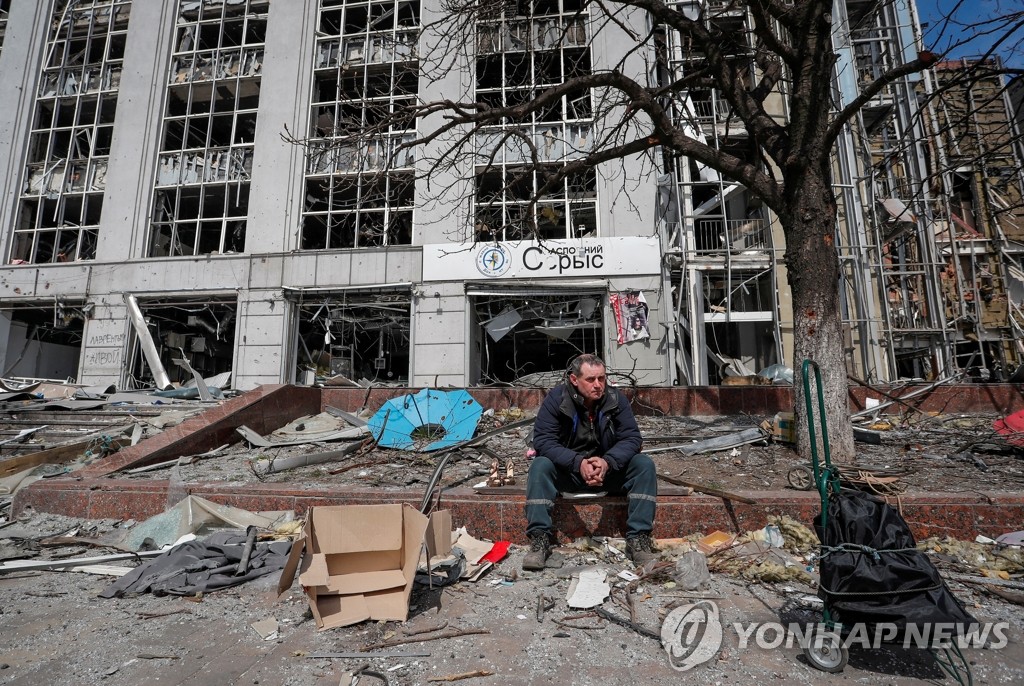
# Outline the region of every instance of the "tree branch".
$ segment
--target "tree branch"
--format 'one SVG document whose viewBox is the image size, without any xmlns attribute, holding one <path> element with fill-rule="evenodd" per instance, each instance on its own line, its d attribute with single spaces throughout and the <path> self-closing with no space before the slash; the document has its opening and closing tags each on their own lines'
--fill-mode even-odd
<svg viewBox="0 0 1024 686">
<path fill-rule="evenodd" d="M 929 52 L 922 52 L 916 59 L 903 64 L 888 71 L 862 89 L 859 95 L 834 117 L 825 134 L 824 141 L 829 149 L 835 142 L 844 125 L 886 86 L 905 76 L 921 71 L 937 63 L 937 56 Z"/>
</svg>

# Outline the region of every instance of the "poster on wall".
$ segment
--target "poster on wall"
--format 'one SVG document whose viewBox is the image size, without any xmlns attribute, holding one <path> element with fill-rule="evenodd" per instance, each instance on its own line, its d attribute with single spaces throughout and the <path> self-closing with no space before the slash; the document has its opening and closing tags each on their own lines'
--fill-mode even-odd
<svg viewBox="0 0 1024 686">
<path fill-rule="evenodd" d="M 615 317 L 617 332 L 617 341 L 620 345 L 650 338 L 648 319 L 649 308 L 642 291 L 630 290 L 622 292 L 611 293 L 608 298 Z"/>
</svg>

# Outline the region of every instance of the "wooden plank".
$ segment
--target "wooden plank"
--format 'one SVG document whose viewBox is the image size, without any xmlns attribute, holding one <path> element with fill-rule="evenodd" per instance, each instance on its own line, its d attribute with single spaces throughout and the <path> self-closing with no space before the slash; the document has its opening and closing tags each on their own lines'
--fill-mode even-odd
<svg viewBox="0 0 1024 686">
<path fill-rule="evenodd" d="M 696 492 L 753 505 L 758 503 L 756 500 L 752 499 L 729 492 L 701 485 L 701 484 L 684 481 L 675 477 L 670 476 L 659 473 L 656 477 L 673 485 L 689 488 Z"/>
<path fill-rule="evenodd" d="M 11 443 L 13 443 L 24 440 L 34 433 L 43 429 L 48 428 L 49 425 L 43 425 L 19 431 L 17 435 L 11 438 L 0 441 L 0 446 Z"/>
<path fill-rule="evenodd" d="M 135 569 L 131 567 L 124 567 L 112 565 L 83 565 L 74 567 L 67 568 L 61 571 L 67 571 L 109 576 L 115 576 L 120 577 Z"/>
<path fill-rule="evenodd" d="M 134 553 L 125 553 L 79 558 L 72 558 L 60 560 L 12 560 L 0 565 L 0 574 L 15 571 L 40 570 L 49 570 L 85 566 L 106 562 L 155 557 L 164 554 L 164 550 L 146 551 Z"/>
<path fill-rule="evenodd" d="M 117 438 L 122 437 L 126 432 L 126 427 L 118 429 L 97 432 L 77 441 L 61 445 L 45 450 L 15 457 L 0 462 L 0 477 L 8 476 L 43 464 L 62 464 L 70 461 L 77 457 L 90 447 L 94 440 L 104 435 L 110 435 Z M 120 449 L 120 445 L 115 441 L 115 445 Z"/>
</svg>

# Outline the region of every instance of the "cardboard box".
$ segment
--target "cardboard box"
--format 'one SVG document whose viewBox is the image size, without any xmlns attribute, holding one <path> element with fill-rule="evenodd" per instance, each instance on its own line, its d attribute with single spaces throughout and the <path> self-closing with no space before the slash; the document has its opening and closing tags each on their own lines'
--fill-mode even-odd
<svg viewBox="0 0 1024 686">
<path fill-rule="evenodd" d="M 736 535 L 717 530 L 716 531 L 703 537 L 697 543 L 697 549 L 706 555 L 718 550 L 731 546 L 736 541 Z"/>
<path fill-rule="evenodd" d="M 772 431 L 773 439 L 778 442 L 793 443 L 796 441 L 795 430 L 795 414 L 791 412 L 780 412 L 775 415 L 773 422 Z"/>
<path fill-rule="evenodd" d="M 312 507 L 308 511 L 302 537 L 295 544 L 281 577 L 278 590 L 281 594 L 291 586 L 297 569 L 318 629 L 342 627 L 369 619 L 403 621 L 407 620 L 409 598 L 423 547 L 429 556 L 446 555 L 450 550 L 451 517 L 447 511 L 435 512 L 429 519 L 407 504 Z"/>
</svg>

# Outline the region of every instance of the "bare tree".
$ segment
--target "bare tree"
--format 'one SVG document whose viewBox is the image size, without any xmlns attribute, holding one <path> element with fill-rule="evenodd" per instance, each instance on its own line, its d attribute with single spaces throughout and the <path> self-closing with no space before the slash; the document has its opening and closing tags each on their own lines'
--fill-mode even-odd
<svg viewBox="0 0 1024 686">
<path fill-rule="evenodd" d="M 831 0 L 755 0 L 749 2 L 634 0 L 575 0 L 563 3 L 559 21 L 541 31 L 529 23 L 543 0 L 443 0 L 433 15 L 424 7 L 418 57 L 422 82 L 454 84 L 455 91 L 421 94 L 414 104 L 376 113 L 373 121 L 329 121 L 329 126 L 346 132 L 343 144 L 351 151 L 354 139 L 379 140 L 397 129 L 416 132 L 396 139 L 390 150 L 391 159 L 416 151 L 416 176 L 429 184 L 431 197 L 440 202 L 473 197 L 476 209 L 458 239 L 473 235 L 477 240 L 544 239 L 545 199 L 554 189 L 586 187 L 588 172 L 627 158 L 645 164 L 650 172 L 659 173 L 693 161 L 743 185 L 773 212 L 786 238 L 784 260 L 791 290 L 794 328 L 793 369 L 804 359 L 816 360 L 823 373 L 825 408 L 834 459 L 845 462 L 854 456 L 839 286 L 840 266 L 836 243 L 837 199 L 833 183 L 835 142 L 870 100 L 890 84 L 936 64 L 937 54 L 922 50 L 913 60 L 902 56 L 843 103 L 834 98 L 838 65 Z M 499 77 L 518 88 L 498 98 L 476 95 L 473 60 L 493 43 L 512 40 L 572 45 L 582 42 L 613 54 L 613 59 L 562 64 L 558 82 L 539 86 L 511 68 Z M 695 124 L 691 93 L 713 91 L 728 111 L 729 126 L 741 130 L 751 155 L 729 145 L 709 145 Z M 552 165 L 528 123 L 566 116 L 572 107 L 574 117 L 593 120 L 585 146 L 564 141 L 566 154 Z M 478 182 L 496 167 L 497 153 L 514 147 L 520 163 L 486 193 Z M 665 36 L 671 33 L 693 59 L 682 70 L 671 64 Z M 510 195 L 524 200 L 516 216 L 494 198 Z M 724 19 L 739 8 L 750 19 L 740 30 Z M 795 383 L 796 413 L 803 416 L 803 388 Z M 800 431 L 800 452 L 808 451 L 806 432 Z M 1000 24 L 999 36 L 1015 24 Z"/>
</svg>

